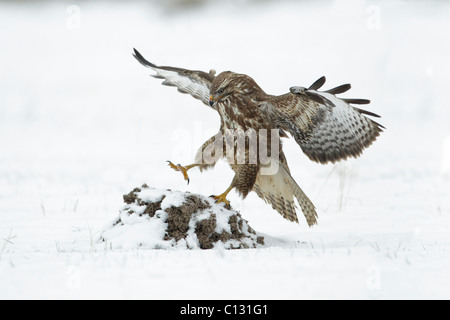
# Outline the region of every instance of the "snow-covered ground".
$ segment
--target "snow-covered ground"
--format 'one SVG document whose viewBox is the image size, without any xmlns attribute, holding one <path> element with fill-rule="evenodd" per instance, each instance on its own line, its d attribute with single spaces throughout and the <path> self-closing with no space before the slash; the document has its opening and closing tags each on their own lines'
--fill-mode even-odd
<svg viewBox="0 0 450 320">
<path fill-rule="evenodd" d="M 196 7 L 167 6 L 160 2 L 0 2 L 0 299 L 33 298 L 259 299 L 343 298 L 369 299 L 450 298 L 450 106 L 448 102 L 450 42 L 450 5 L 443 1 L 262 1 L 215 1 Z M 179 250 L 113 249 L 95 241 L 103 227 L 116 217 L 123 204 L 122 195 L 145 183 L 152 187 L 194 192 L 206 195 L 222 193 L 234 175 L 224 162 L 206 173 L 190 172 L 191 183 L 187 186 L 181 175 L 167 167 L 166 159 L 185 164 L 192 162 L 196 148 L 218 129 L 219 116 L 193 98 L 178 93 L 174 88 L 161 86 L 131 55 L 133 46 L 154 63 L 204 70 L 231 70 L 251 75 L 267 93 L 282 94 L 292 85 L 307 86 L 324 74 L 327 78 L 326 88 L 349 82 L 354 86 L 346 96 L 373 100 L 368 109 L 382 116 L 380 121 L 387 129 L 360 159 L 324 166 L 310 162 L 293 140 L 285 141 L 285 151 L 294 177 L 318 208 L 319 224 L 310 229 L 302 218 L 298 224 L 287 222 L 254 194 L 242 202 L 234 192 L 228 198 L 255 230 L 265 236 L 264 248 L 237 250 Z"/>
</svg>

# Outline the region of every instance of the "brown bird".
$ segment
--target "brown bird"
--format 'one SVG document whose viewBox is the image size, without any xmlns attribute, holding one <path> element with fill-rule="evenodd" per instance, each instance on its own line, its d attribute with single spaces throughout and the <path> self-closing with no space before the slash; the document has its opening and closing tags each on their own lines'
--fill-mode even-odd
<svg viewBox="0 0 450 320">
<path fill-rule="evenodd" d="M 313 204 L 292 177 L 282 148 L 281 137 L 288 137 L 287 132 L 291 135 L 310 159 L 323 164 L 332 163 L 352 157 L 356 158 L 377 138 L 384 127 L 366 116 L 380 117 L 374 113 L 354 107 L 350 104 L 368 104 L 370 100 L 360 99 L 343 99 L 335 96 L 350 89 L 350 84 L 345 84 L 326 91 L 318 91 L 325 82 L 325 77 L 321 77 L 309 87 L 291 87 L 290 92 L 279 96 L 266 94 L 250 76 L 229 71 L 223 72 L 216 76 L 214 70 L 208 72 L 163 66 L 158 66 L 146 60 L 135 48 L 134 56 L 141 64 L 154 70 L 154 77 L 164 79 L 162 84 L 177 87 L 180 92 L 190 94 L 218 112 L 221 120 L 220 131 L 204 143 L 195 156 L 195 163 L 186 166 L 176 165 L 169 161 L 170 167 L 183 173 L 184 178 L 189 182 L 187 171 L 197 166 L 201 171 L 213 167 L 219 159 L 225 158 L 235 173 L 233 180 L 225 192 L 213 198 L 228 205 L 227 195 L 234 187 L 244 199 L 251 190 L 268 203 L 287 220 L 298 222 L 294 196 L 299 204 L 309 226 L 316 224 L 318 217 Z"/>
</svg>

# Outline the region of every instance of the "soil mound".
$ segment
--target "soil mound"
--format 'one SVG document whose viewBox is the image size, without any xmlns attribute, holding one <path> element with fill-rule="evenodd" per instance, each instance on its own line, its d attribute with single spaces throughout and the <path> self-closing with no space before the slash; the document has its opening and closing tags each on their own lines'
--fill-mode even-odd
<svg viewBox="0 0 450 320">
<path fill-rule="evenodd" d="M 233 249 L 254 248 L 264 244 L 264 238 L 256 233 L 241 216 L 236 210 L 225 208 L 223 204 L 216 204 L 213 199 L 197 194 L 186 192 L 156 189 L 145 184 L 123 196 L 125 204 L 119 212 L 119 216 L 102 231 L 98 241 L 112 248 L 122 248 L 145 247 L 155 249 L 168 249 L 172 248 L 187 249 L 209 249 L 218 248 Z"/>
</svg>

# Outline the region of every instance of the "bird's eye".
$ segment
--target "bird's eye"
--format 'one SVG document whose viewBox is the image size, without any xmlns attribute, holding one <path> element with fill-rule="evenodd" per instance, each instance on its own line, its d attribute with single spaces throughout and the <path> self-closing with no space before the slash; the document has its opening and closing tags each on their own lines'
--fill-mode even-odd
<svg viewBox="0 0 450 320">
<path fill-rule="evenodd" d="M 224 90 L 222 87 L 221 89 L 217 90 L 218 95 L 219 94 L 223 94 Z"/>
</svg>

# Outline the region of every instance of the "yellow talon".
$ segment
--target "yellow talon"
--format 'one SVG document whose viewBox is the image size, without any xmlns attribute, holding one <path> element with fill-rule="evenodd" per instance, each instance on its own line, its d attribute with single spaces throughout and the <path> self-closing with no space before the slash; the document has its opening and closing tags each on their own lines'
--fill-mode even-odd
<svg viewBox="0 0 450 320">
<path fill-rule="evenodd" d="M 214 196 L 216 195 L 211 195 L 210 197 L 216 200 L 215 203 L 225 202 L 225 207 L 229 209 L 230 207 L 230 202 L 225 198 L 232 189 L 231 185 L 225 192 L 220 195 Z"/>
<path fill-rule="evenodd" d="M 214 202 L 217 203 L 223 202 L 227 205 L 228 205 L 231 203 L 226 199 L 226 195 L 222 195 L 224 194 L 220 195 L 214 196 L 215 195 L 209 196 L 217 201 Z"/>
<path fill-rule="evenodd" d="M 166 161 L 168 162 L 170 167 L 176 171 L 180 171 L 183 175 L 184 179 L 188 182 L 186 183 L 189 184 L 190 180 L 188 175 L 187 172 L 190 168 L 186 168 L 186 167 L 180 165 L 180 164 L 175 165 L 170 161 Z"/>
</svg>

